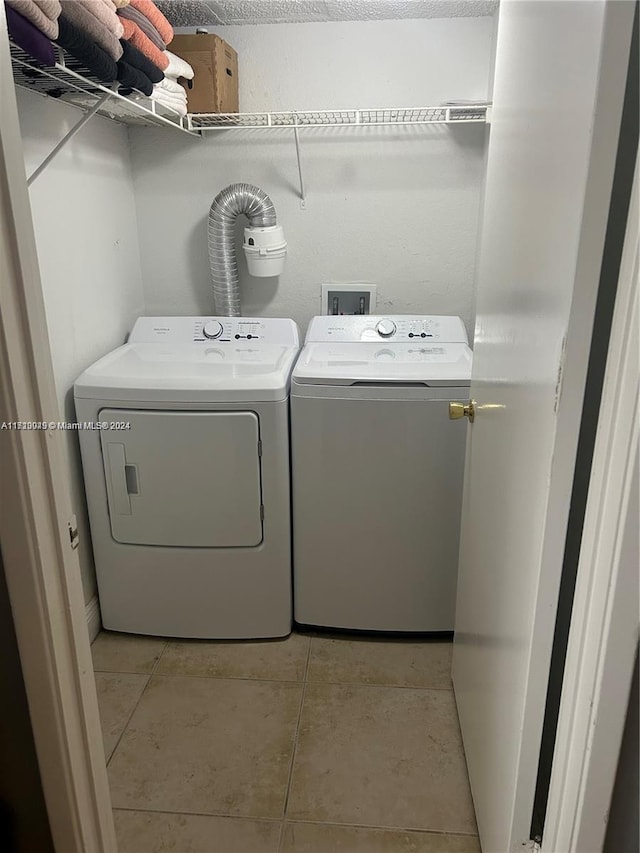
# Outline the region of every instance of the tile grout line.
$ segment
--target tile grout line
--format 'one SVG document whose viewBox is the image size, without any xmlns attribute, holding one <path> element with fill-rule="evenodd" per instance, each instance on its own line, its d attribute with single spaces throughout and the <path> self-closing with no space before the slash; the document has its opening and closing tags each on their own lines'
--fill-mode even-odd
<svg viewBox="0 0 640 853">
<path fill-rule="evenodd" d="M 442 829 L 418 827 L 402 827 L 395 825 L 356 823 L 349 823 L 333 820 L 322 821 L 305 818 L 287 818 L 288 823 L 305 824 L 317 826 L 331 826 L 385 831 L 386 832 L 408 832 L 420 834 L 443 836 L 457 836 L 467 838 L 478 838 L 478 833 L 457 829 Z M 163 814 L 179 816 L 206 817 L 220 818 L 238 821 L 267 822 L 271 824 L 284 823 L 283 818 L 275 818 L 253 815 L 237 815 L 220 812 L 177 811 L 169 809 L 156 809 L 137 807 L 118 806 L 114 807 L 113 811 L 118 811 L 151 814 Z"/>
<path fill-rule="evenodd" d="M 355 823 L 347 823 L 334 820 L 322 821 L 304 818 L 287 818 L 288 822 L 299 824 L 308 824 L 320 826 L 331 826 L 362 829 L 379 830 L 390 832 L 406 832 L 428 834 L 442 836 L 459 836 L 467 838 L 479 838 L 478 833 L 463 830 L 447 829 L 433 829 L 421 827 L 401 827 L 394 825 Z"/>
<path fill-rule="evenodd" d="M 282 853 L 285 837 L 285 831 L 287 811 L 291 789 L 294 765 L 298 743 L 299 733 L 302 716 L 307 685 L 307 679 L 312 646 L 312 638 L 310 637 L 309 642 L 303 675 L 301 696 L 290 764 L 282 820 L 278 849 L 279 853 Z"/>
<path fill-rule="evenodd" d="M 150 674 L 150 678 L 155 674 L 166 651 L 169 645 L 169 641 L 165 639 L 163 649 L 158 656 Z"/>
<path fill-rule="evenodd" d="M 314 679 L 307 682 L 311 684 L 322 684 L 338 686 L 361 687 L 378 687 L 394 689 L 419 690 L 453 692 L 453 686 L 443 687 L 439 687 L 423 685 L 401 684 L 391 684 L 380 682 L 348 681 L 342 681 L 320 680 Z"/>
<path fill-rule="evenodd" d="M 303 683 L 301 679 L 281 679 L 257 677 L 237 676 L 219 675 L 221 676 L 205 676 L 189 675 L 180 673 L 154 672 L 153 675 L 160 679 L 196 679 L 202 681 L 242 681 L 252 683 L 286 685 L 295 685 L 299 686 Z"/>
<path fill-rule="evenodd" d="M 173 672 L 166 671 L 161 673 L 156 673 L 157 665 L 149 675 L 156 675 L 162 678 L 195 678 L 205 680 L 230 680 L 285 684 L 301 684 L 300 680 L 288 678 L 268 678 L 253 676 L 244 676 L 224 674 L 212 675 L 204 675 L 191 673 Z M 428 685 L 396 684 L 390 684 L 382 682 L 344 681 L 321 680 L 315 679 L 309 680 L 305 677 L 305 683 L 312 684 L 357 687 L 377 687 L 394 689 L 418 690 L 448 692 L 453 692 L 453 686 L 439 687 Z M 95 673 L 114 674 L 147 674 L 130 671 L 124 672 L 118 671 L 117 673 L 112 670 L 96 670 Z"/>
<path fill-rule="evenodd" d="M 144 686 L 131 712 L 128 716 L 125 724 L 113 748 L 109 757 L 106 761 L 106 767 L 108 768 L 128 727 L 130 722 L 142 699 L 147 689 L 152 677 L 155 673 L 162 657 L 168 645 L 168 641 L 165 641 L 162 649 L 149 673 L 139 673 L 147 676 Z M 120 673 L 119 671 L 118 675 L 125 674 L 137 674 L 135 673 Z M 94 678 L 96 671 L 94 669 Z"/>
<path fill-rule="evenodd" d="M 169 808 L 154 808 L 138 806 L 115 806 L 112 811 L 119 811 L 150 814 L 163 814 L 175 816 L 208 817 L 228 819 L 234 821 L 243 821 L 264 822 L 272 824 L 280 824 L 283 818 L 278 818 L 248 814 L 231 814 L 221 811 L 179 811 Z"/>
</svg>

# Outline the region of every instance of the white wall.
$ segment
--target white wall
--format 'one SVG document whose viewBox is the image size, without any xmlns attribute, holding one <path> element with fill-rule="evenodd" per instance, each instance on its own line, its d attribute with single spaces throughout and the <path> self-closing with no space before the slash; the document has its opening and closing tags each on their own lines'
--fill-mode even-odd
<svg viewBox="0 0 640 853">
<path fill-rule="evenodd" d="M 90 363 L 122 343 L 134 319 L 144 312 L 134 200 L 126 128 L 107 120 L 95 117 L 33 183 L 30 193 L 61 419 L 75 421 L 72 392 L 73 381 Z M 82 114 L 76 109 L 18 89 L 18 102 L 27 174 L 31 173 Z M 95 594 L 95 580 L 76 432 L 64 435 L 67 448 L 73 503 L 80 527 L 80 558 L 86 602 Z"/>
<path fill-rule="evenodd" d="M 299 205 L 294 142 L 290 131 L 224 131 L 200 140 L 143 128 L 130 132 L 146 309 L 149 314 L 212 313 L 206 241 L 206 219 L 212 199 L 227 184 L 241 180 L 255 183 L 271 194 L 289 243 L 287 268 L 279 280 L 249 278 L 241 256 L 243 313 L 294 317 L 303 327 L 320 309 L 320 283 L 364 281 L 377 283 L 379 312 L 459 313 L 473 332 L 473 281 L 479 205 L 484 173 L 485 126 L 443 127 L 309 129 L 300 133 L 308 201 L 305 211 Z M 243 26 L 217 30 L 239 53 L 240 107 L 242 111 L 436 105 L 446 99 L 485 98 L 488 92 L 494 21 L 488 18 Z M 236 230 L 240 245 L 243 221 Z"/>
</svg>

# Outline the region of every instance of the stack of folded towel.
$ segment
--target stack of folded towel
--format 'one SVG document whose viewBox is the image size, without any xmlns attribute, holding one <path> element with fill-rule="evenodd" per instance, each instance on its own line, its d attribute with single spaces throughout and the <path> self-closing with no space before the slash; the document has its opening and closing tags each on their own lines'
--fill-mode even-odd
<svg viewBox="0 0 640 853">
<path fill-rule="evenodd" d="M 135 87 L 144 94 L 149 96 L 157 103 L 181 115 L 187 115 L 187 97 L 184 88 L 177 83 L 178 76 L 193 77 L 193 70 L 190 65 L 169 52 L 167 48 L 173 38 L 174 33 L 170 24 L 151 0 L 130 0 L 127 4 L 119 8 L 117 13 L 122 22 L 124 30 L 124 39 L 144 55 L 149 62 L 162 72 L 161 78 L 151 76 L 152 87 L 143 87 L 139 85 Z"/>
<path fill-rule="evenodd" d="M 51 40 L 57 40 L 59 33 L 59 25 L 58 20 L 61 13 L 61 6 L 59 0 L 15 0 L 5 0 L 6 12 L 9 35 L 16 44 L 32 57 L 45 66 L 51 66 L 55 64 L 55 55 Z"/>
<path fill-rule="evenodd" d="M 159 83 L 154 85 L 150 98 L 161 106 L 166 107 L 170 110 L 182 116 L 186 116 L 187 112 L 187 101 L 186 94 L 182 86 L 175 81 L 167 78 L 165 73 L 165 78 Z"/>
<path fill-rule="evenodd" d="M 122 47 L 119 41 L 123 34 L 123 27 L 116 14 L 115 6 L 108 0 L 61 0 L 62 10 L 67 21 L 83 32 L 110 57 L 116 62 L 122 57 Z"/>
<path fill-rule="evenodd" d="M 192 80 L 194 76 L 194 71 L 190 64 L 176 55 L 165 49 L 164 53 L 168 63 L 164 71 L 164 80 L 155 85 L 151 97 L 158 103 L 168 107 L 182 116 L 187 115 L 187 94 L 184 87 L 178 83 L 178 78 L 183 78 L 187 80 Z"/>
<path fill-rule="evenodd" d="M 117 71 L 121 94 L 128 94 L 134 89 L 149 97 L 152 93 L 154 84 L 164 79 L 164 72 L 156 65 L 130 41 L 122 38 L 123 57 L 117 62 Z"/>
<path fill-rule="evenodd" d="M 152 96 L 154 84 L 160 83 L 164 78 L 164 69 L 168 63 L 163 53 L 167 43 L 172 40 L 174 33 L 170 24 L 151 0 L 120 0 L 120 5 L 116 13 L 123 28 L 122 44 L 126 52 L 124 59 L 125 67 L 119 75 L 123 94 L 129 94 L 134 88 L 146 96 Z"/>
<path fill-rule="evenodd" d="M 174 35 L 171 25 L 151 0 L 5 0 L 9 32 L 12 40 L 40 63 L 50 66 L 56 64 L 52 41 L 56 42 L 103 83 L 110 84 L 117 80 L 124 95 L 136 90 L 183 115 L 187 113 L 186 92 L 177 82 L 177 76 L 193 78 L 193 68 L 166 50 Z M 164 76 L 171 66 L 171 74 Z"/>
</svg>

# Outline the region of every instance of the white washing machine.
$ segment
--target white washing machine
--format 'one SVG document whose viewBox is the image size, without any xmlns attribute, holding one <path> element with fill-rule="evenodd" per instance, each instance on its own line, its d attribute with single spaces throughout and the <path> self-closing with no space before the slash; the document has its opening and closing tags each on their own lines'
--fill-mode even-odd
<svg viewBox="0 0 640 853">
<path fill-rule="evenodd" d="M 74 384 L 77 421 L 103 426 L 80 430 L 80 442 L 103 625 L 110 630 L 154 635 L 199 638 L 261 638 L 286 636 L 291 630 L 291 571 L 289 413 L 290 373 L 299 349 L 298 329 L 292 320 L 263 318 L 144 317 L 137 320 L 127 343 L 89 367 Z"/>
<path fill-rule="evenodd" d="M 322 316 L 313 319 L 293 374 L 291 395 L 294 556 L 294 619 L 298 624 L 370 631 L 435 632 L 453 631 L 466 434 L 465 422 L 448 420 L 449 402 L 468 399 L 472 359 L 464 326 L 457 316 Z"/>
</svg>

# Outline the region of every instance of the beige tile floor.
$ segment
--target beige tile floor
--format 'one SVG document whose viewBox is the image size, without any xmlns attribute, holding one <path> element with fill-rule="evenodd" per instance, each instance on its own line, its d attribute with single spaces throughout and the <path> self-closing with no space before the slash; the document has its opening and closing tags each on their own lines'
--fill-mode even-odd
<svg viewBox="0 0 640 853">
<path fill-rule="evenodd" d="M 281 641 L 242 642 L 171 641 L 102 632 L 92 648 L 117 835 L 120 853 L 475 853 L 480 851 L 450 677 L 451 644 L 295 635 Z"/>
</svg>

